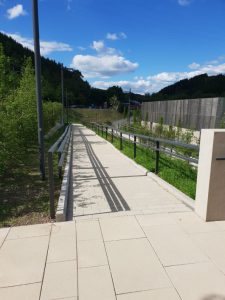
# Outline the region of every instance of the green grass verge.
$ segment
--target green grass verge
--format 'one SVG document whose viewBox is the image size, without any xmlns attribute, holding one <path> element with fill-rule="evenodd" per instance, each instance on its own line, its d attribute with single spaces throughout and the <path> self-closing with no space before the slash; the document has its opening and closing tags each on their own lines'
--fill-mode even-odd
<svg viewBox="0 0 225 300">
<path fill-rule="evenodd" d="M 123 119 L 123 114 L 120 113 L 114 110 L 108 109 L 88 109 L 82 108 L 84 109 L 70 109 L 69 112 L 69 119 L 70 123 L 84 123 L 95 122 L 103 124 L 103 123 L 107 124 L 111 124 L 112 122 L 116 120 Z"/>
<path fill-rule="evenodd" d="M 197 174 L 197 170 L 188 163 L 188 162 L 173 158 L 160 152 L 159 171 L 158 176 L 178 189 L 193 199 L 195 199 L 196 189 Z M 134 159 L 134 147 L 132 142 L 127 141 L 123 141 L 123 150 L 120 150 L 120 141 L 118 137 L 114 137 L 113 145 L 123 153 L 127 156 L 132 159 L 137 163 L 144 167 L 151 172 L 155 172 L 155 152 L 149 149 L 147 149 L 139 145 L 137 145 L 136 159 Z M 109 133 L 107 140 L 111 142 L 111 136 Z M 106 138 L 106 134 L 104 133 L 102 138 Z M 102 136 L 101 131 L 100 132 L 99 136 Z"/>
</svg>

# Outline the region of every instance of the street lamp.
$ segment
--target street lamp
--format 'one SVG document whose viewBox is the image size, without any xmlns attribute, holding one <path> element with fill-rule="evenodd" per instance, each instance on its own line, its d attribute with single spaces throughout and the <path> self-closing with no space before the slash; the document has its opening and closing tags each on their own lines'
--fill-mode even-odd
<svg viewBox="0 0 225 300">
<path fill-rule="evenodd" d="M 63 126 L 64 124 L 64 75 L 63 68 L 63 64 L 61 64 L 61 93 L 62 109 L 62 113 L 61 122 Z"/>
<path fill-rule="evenodd" d="M 131 88 L 129 91 L 125 91 L 126 94 L 129 94 L 128 98 L 129 96 L 128 102 L 129 100 L 128 105 L 128 124 L 130 128 L 131 122 L 131 113 L 130 115 L 131 111 Z"/>
<path fill-rule="evenodd" d="M 64 67 L 62 63 L 61 65 L 61 93 L 62 109 L 62 113 L 61 122 L 64 126 Z M 67 116 L 67 124 L 68 122 L 68 111 L 67 94 L 67 87 L 66 89 L 66 100 Z M 74 70 L 73 68 L 69 68 L 65 67 L 66 70 L 73 72 Z"/>
<path fill-rule="evenodd" d="M 40 171 L 42 179 L 43 180 L 45 180 L 45 165 L 44 144 L 43 119 L 42 97 L 41 88 L 41 62 L 40 51 L 39 30 L 38 5 L 38 0 L 33 0 L 33 4 L 32 8 L 33 14 L 33 25 L 34 45 L 34 49 L 35 67 L 36 89 L 37 110 L 38 124 L 38 139 L 39 147 L 40 167 Z"/>
<path fill-rule="evenodd" d="M 69 116 L 69 112 L 68 97 L 68 90 L 66 87 L 66 107 L 67 121 L 67 125 L 68 123 Z M 67 68 L 65 69 L 71 72 L 74 72 L 74 69 L 72 68 Z"/>
</svg>

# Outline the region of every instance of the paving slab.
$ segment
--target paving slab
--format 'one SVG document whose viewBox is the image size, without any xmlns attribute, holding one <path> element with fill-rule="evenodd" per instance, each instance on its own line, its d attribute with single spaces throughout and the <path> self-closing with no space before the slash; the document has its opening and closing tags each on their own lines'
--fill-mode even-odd
<svg viewBox="0 0 225 300">
<path fill-rule="evenodd" d="M 43 236 L 48 236 L 50 233 L 51 228 L 51 224 L 37 224 L 39 225 L 22 226 L 16 227 L 12 227 L 7 237 L 7 241 L 9 239 L 15 239 L 32 237 Z"/>
<path fill-rule="evenodd" d="M 217 266 L 225 275 L 225 233 L 224 231 L 222 232 L 211 232 L 205 233 L 193 234 L 191 237 L 193 240 L 200 248 Z"/>
<path fill-rule="evenodd" d="M 101 267 L 86 268 L 80 269 L 79 272 L 79 300 L 116 300 L 116 298 L 110 273 L 108 266 L 99 266 Z M 88 283 L 88 287 L 87 289 L 87 285 Z"/>
<path fill-rule="evenodd" d="M 140 215 L 137 215 L 136 217 L 140 225 L 145 227 L 152 226 L 163 225 L 167 225 L 176 224 L 176 222 L 171 216 L 169 213 L 163 213 L 161 214 Z"/>
<path fill-rule="evenodd" d="M 144 239 L 123 240 L 110 242 L 106 242 L 106 247 L 115 287 L 117 294 L 124 293 L 140 291 L 144 290 L 161 288 L 166 287 L 170 287 L 171 285 L 167 276 L 154 251 L 145 237 Z"/>
<path fill-rule="evenodd" d="M 143 238 L 145 236 L 142 230 L 135 217 L 133 216 L 122 216 L 124 217 L 102 219 L 100 220 L 100 224 L 102 229 L 103 237 L 105 241 L 109 241 L 125 239 Z"/>
<path fill-rule="evenodd" d="M 105 249 L 103 241 L 99 240 L 88 240 L 86 241 L 80 241 L 78 244 L 78 264 L 79 268 L 93 267 L 97 266 L 108 265 Z"/>
<path fill-rule="evenodd" d="M 151 244 L 155 250 L 159 258 L 164 266 L 176 265 L 208 261 L 208 258 L 204 254 L 194 243 L 188 235 L 177 225 L 158 225 L 160 226 L 143 227 L 144 230 Z"/>
<path fill-rule="evenodd" d="M 188 233 L 193 234 L 191 233 L 210 232 L 214 232 L 222 230 L 219 227 L 216 223 L 217 222 L 205 222 L 201 219 L 193 212 L 188 212 L 184 213 L 175 213 L 172 215 L 171 216 L 175 219 L 177 223 L 181 225 L 184 230 Z"/>
<path fill-rule="evenodd" d="M 180 298 L 174 288 L 165 288 L 164 289 L 160 289 L 148 291 L 139 292 L 135 293 L 131 293 L 119 295 L 117 297 L 118 300 L 180 300 Z"/>
<path fill-rule="evenodd" d="M 75 260 L 77 255 L 76 254 L 76 239 L 75 234 L 73 235 L 52 235 L 50 239 L 49 249 L 48 254 L 47 262 L 49 263 L 53 262 L 71 260 Z"/>
<path fill-rule="evenodd" d="M 62 299 L 66 298 L 77 297 L 77 266 L 76 261 L 67 261 L 63 262 L 49 263 L 46 266 L 41 296 L 41 300 L 46 300 L 62 298 Z"/>
<path fill-rule="evenodd" d="M 47 252 L 49 237 L 45 236 L 40 236 L 42 237 L 37 237 L 21 239 L 9 240 L 5 241 L 0 251 L 0 287 L 12 286 L 16 285 L 32 283 L 41 281 L 43 276 L 44 269 Z"/>
<path fill-rule="evenodd" d="M 213 263 L 208 262 L 208 263 L 191 264 L 179 266 L 170 267 L 166 268 L 167 272 L 180 296 L 181 296 L 182 300 L 225 300 L 225 278 L 224 274 L 217 269 Z"/>
<path fill-rule="evenodd" d="M 97 221 L 88 221 L 84 222 L 76 222 L 77 234 L 77 239 L 78 241 L 93 240 L 102 240 L 102 237 L 99 222 Z"/>
<path fill-rule="evenodd" d="M 62 222 L 54 223 L 52 226 L 52 230 L 51 235 L 54 236 L 69 236 L 67 235 L 74 236 L 76 234 L 75 225 L 76 224 L 72 221 L 70 222 Z"/>
<path fill-rule="evenodd" d="M 0 231 L 0 247 L 1 247 L 6 237 L 10 230 L 10 228 L 1 228 Z"/>
<path fill-rule="evenodd" d="M 218 221 L 214 223 L 222 230 L 225 230 L 225 221 Z"/>
<path fill-rule="evenodd" d="M 16 286 L 5 288 L 0 288 L 0 299 L 5 300 L 39 300 L 40 296 L 41 287 L 41 283 L 36 283 L 34 284 L 29 284 Z"/>
</svg>

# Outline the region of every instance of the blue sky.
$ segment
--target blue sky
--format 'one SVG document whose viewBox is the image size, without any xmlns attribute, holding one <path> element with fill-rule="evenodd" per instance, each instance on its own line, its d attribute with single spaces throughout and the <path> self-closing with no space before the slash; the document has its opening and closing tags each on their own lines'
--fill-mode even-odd
<svg viewBox="0 0 225 300">
<path fill-rule="evenodd" d="M 113 85 L 119 85 L 125 90 L 131 89 L 135 92 L 144 93 L 157 91 L 163 87 L 184 78 L 189 78 L 199 74 L 206 73 L 212 75 L 225 72 L 225 0 L 111 0 L 39 0 L 41 49 L 43 55 L 63 63 L 68 67 L 79 69 L 92 86 L 103 88 Z M 32 50 L 33 45 L 32 36 L 32 10 L 30 0 L 0 0 L 0 31 L 9 35 Z"/>
</svg>

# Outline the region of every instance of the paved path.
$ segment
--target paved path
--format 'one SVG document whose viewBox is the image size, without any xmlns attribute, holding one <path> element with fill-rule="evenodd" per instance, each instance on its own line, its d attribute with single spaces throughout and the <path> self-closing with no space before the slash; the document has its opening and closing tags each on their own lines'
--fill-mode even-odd
<svg viewBox="0 0 225 300">
<path fill-rule="evenodd" d="M 74 220 L 69 222 L 0 229 L 0 299 L 10 300 L 122 300 L 225 300 L 225 222 L 204 223 L 188 208 L 150 179 L 108 144 L 85 128 L 78 128 L 75 132 L 77 142 L 74 153 L 74 175 L 75 201 Z M 103 186 L 107 187 L 105 192 Z"/>
<path fill-rule="evenodd" d="M 146 172 L 139 168 L 128 159 L 110 144 L 98 136 L 90 130 L 82 126 L 76 125 L 74 128 L 73 182 L 74 196 L 74 217 L 81 216 L 88 216 L 96 218 L 96 214 L 120 212 L 121 215 L 127 215 L 141 213 L 173 212 L 190 211 L 186 206 L 146 175 Z"/>
</svg>

